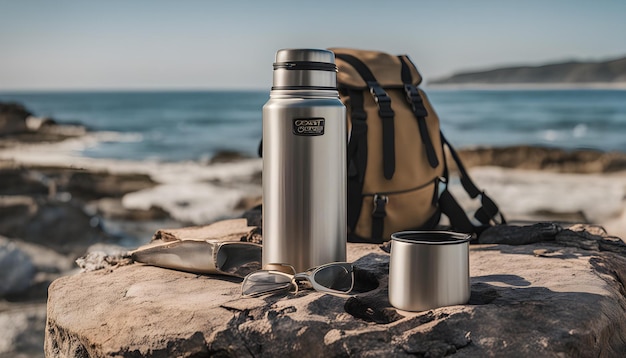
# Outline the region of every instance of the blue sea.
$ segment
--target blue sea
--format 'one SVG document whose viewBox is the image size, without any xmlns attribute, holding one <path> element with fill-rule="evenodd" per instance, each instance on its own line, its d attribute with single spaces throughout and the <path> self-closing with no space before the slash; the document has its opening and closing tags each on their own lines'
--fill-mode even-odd
<svg viewBox="0 0 626 358">
<path fill-rule="evenodd" d="M 160 92 L 64 92 L 0 93 L 0 102 L 16 101 L 23 104 L 37 116 L 50 117 L 61 123 L 80 123 L 95 131 L 106 131 L 120 133 L 119 140 L 109 140 L 84 149 L 80 154 L 86 157 L 162 161 L 205 161 L 221 150 L 231 150 L 254 156 L 262 134 L 262 107 L 269 97 L 269 91 L 164 91 Z M 606 151 L 626 151 L 626 90 L 574 89 L 523 90 L 465 89 L 426 89 L 427 94 L 439 115 L 443 132 L 457 148 L 473 146 L 504 146 L 521 144 L 549 146 L 570 149 L 588 148 Z"/>
</svg>

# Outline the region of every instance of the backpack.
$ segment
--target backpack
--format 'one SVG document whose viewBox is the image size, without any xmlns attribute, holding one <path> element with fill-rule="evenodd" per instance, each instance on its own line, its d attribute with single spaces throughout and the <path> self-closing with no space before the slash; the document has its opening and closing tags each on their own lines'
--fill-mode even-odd
<svg viewBox="0 0 626 358">
<path fill-rule="evenodd" d="M 425 94 L 418 86 L 422 79 L 416 67 L 406 55 L 395 56 L 380 52 L 338 48 L 331 48 L 335 55 L 338 68 L 337 85 L 341 100 L 347 108 L 348 130 L 350 134 L 348 145 L 348 188 L 347 192 L 348 242 L 381 243 L 390 239 L 392 233 L 405 230 L 425 230 L 438 228 L 442 213 L 449 218 L 452 229 L 463 232 L 478 234 L 488 227 L 505 221 L 496 204 L 473 183 L 455 151 L 440 131 L 438 117 Z M 475 213 L 476 223 L 471 220 L 446 188 L 449 178 L 444 146 L 448 149 L 458 169 L 461 183 L 471 198 L 480 197 L 481 206 Z"/>
</svg>

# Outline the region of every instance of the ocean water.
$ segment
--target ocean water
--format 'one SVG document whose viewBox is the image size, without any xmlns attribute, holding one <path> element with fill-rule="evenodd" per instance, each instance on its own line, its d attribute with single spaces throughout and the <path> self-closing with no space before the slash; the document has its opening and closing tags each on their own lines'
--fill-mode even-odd
<svg viewBox="0 0 626 358">
<path fill-rule="evenodd" d="M 427 92 L 440 117 L 442 130 L 451 142 L 458 147 L 471 146 L 503 146 L 524 144 L 548 146 L 569 149 L 591 149 L 626 152 L 626 90 L 576 89 L 510 90 L 444 90 Z"/>
<path fill-rule="evenodd" d="M 256 153 L 262 134 L 262 107 L 269 97 L 269 91 L 204 91 L 193 92 L 0 93 L 0 102 L 15 101 L 22 103 L 36 115 L 51 117 L 62 123 L 82 123 L 93 131 L 85 137 L 43 146 L 32 146 L 0 149 L 0 158 L 10 158 L 26 163 L 69 166 L 115 172 L 146 173 L 159 183 L 156 187 L 128 194 L 121 201 L 126 208 L 145 209 L 155 206 L 162 208 L 179 221 L 200 225 L 241 214 L 238 204 L 242 199 L 260 197 L 261 187 L 253 179 L 263 166 Z M 626 90 L 453 90 L 427 89 L 427 93 L 441 120 L 441 126 L 448 139 L 458 148 L 474 146 L 541 145 L 571 149 L 588 148 L 606 151 L 626 151 Z M 569 207 L 594 212 L 597 206 L 589 206 L 589 178 L 577 178 L 576 185 L 556 196 L 554 187 L 545 188 L 531 179 L 524 189 L 516 192 L 510 176 L 500 173 L 483 176 L 475 172 L 478 184 L 490 192 L 506 211 L 522 217 L 538 210 L 563 211 L 557 204 L 567 202 Z M 596 192 L 607 194 L 599 203 L 615 202 L 608 217 L 620 212 L 624 186 L 603 185 L 611 190 L 596 188 Z M 252 158 L 238 162 L 207 165 L 208 159 L 221 150 L 239 151 Z"/>
<path fill-rule="evenodd" d="M 202 161 L 223 150 L 239 151 L 248 155 L 255 155 L 262 132 L 262 107 L 269 97 L 268 91 L 225 91 L 179 92 L 87 92 L 65 93 L 61 92 L 39 93 L 0 93 L 0 101 L 16 101 L 22 103 L 36 115 L 51 117 L 62 123 L 75 122 L 82 123 L 92 130 L 119 133 L 118 137 L 107 137 L 106 141 L 83 149 L 80 154 L 88 157 L 142 160 L 173 161 L 189 160 Z M 607 151 L 626 151 L 626 90 L 448 90 L 427 90 L 427 94 L 439 116 L 444 134 L 456 147 L 481 146 L 501 146 L 521 144 L 542 145 L 569 149 L 589 148 Z"/>
<path fill-rule="evenodd" d="M 118 133 L 120 136 L 107 136 L 107 140 L 82 150 L 81 154 L 89 157 L 140 160 L 173 161 L 193 160 L 198 161 L 207 160 L 220 150 L 232 150 L 252 155 L 256 152 L 262 133 L 262 107 L 269 97 L 267 92 L 238 92 L 221 91 L 187 92 L 177 91 L 173 92 L 87 92 L 65 93 L 24 93 L 16 94 L 0 93 L 0 101 L 16 101 L 23 104 L 37 116 L 51 117 L 61 123 L 82 123 L 92 130 Z"/>
<path fill-rule="evenodd" d="M 0 101 L 16 101 L 22 103 L 36 115 L 51 117 L 60 122 L 79 122 L 96 131 L 107 131 L 119 134 L 81 150 L 81 155 L 97 158 L 168 161 L 205 161 L 220 150 L 232 150 L 255 156 L 262 133 L 262 107 L 269 97 L 268 91 L 220 91 L 178 92 L 148 92 L 0 93 Z M 443 132 L 456 147 L 479 146 L 501 146 L 521 144 L 540 145 L 572 149 L 589 148 L 607 151 L 626 151 L 626 90 L 466 90 L 427 89 L 427 94 L 439 115 Z"/>
</svg>

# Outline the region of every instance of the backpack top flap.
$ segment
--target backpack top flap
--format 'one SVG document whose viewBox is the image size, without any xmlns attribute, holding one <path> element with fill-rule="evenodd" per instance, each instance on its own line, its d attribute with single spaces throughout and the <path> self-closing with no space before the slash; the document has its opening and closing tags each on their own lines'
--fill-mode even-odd
<svg viewBox="0 0 626 358">
<path fill-rule="evenodd" d="M 342 48 L 328 48 L 335 53 L 351 55 L 358 58 L 368 67 L 375 77 L 380 86 L 386 88 L 401 88 L 404 86 L 401 75 L 402 64 L 398 56 L 387 54 L 382 52 Z M 368 87 L 366 83 L 356 70 L 352 66 L 341 59 L 337 58 L 336 63 L 339 69 L 337 76 L 338 85 L 358 89 L 367 89 Z M 421 82 L 422 78 L 417 69 L 408 56 L 402 55 L 407 60 L 414 86 L 418 86 Z"/>
</svg>

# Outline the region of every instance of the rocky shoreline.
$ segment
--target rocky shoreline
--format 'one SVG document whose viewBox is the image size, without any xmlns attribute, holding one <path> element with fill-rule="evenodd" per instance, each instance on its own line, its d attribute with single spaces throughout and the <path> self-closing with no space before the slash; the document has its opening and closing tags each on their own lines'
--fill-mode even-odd
<svg viewBox="0 0 626 358">
<path fill-rule="evenodd" d="M 513 169 L 538 170 L 559 173 L 598 174 L 614 173 L 626 171 L 626 153 L 616 152 L 604 152 L 590 149 L 576 150 L 567 150 L 556 148 L 522 145 L 496 148 L 479 147 L 460 150 L 459 154 L 463 162 L 467 167 L 494 166 Z"/>
<path fill-rule="evenodd" d="M 82 256 L 93 255 L 110 256 L 112 252 L 128 250 L 149 241 L 155 231 L 164 227 L 181 227 L 192 223 L 174 218 L 163 208 L 156 206 L 145 208 L 129 207 L 122 202 L 125 195 L 153 188 L 159 184 L 147 173 L 113 172 L 103 168 L 89 168 L 71 164 L 66 165 L 25 162 L 10 154 L 0 156 L 0 332 L 0 356 L 25 357 L 43 357 L 43 342 L 46 314 L 47 289 L 51 282 L 62 276 L 70 275 L 79 271 L 76 261 Z M 21 105 L 13 103 L 0 104 L 0 152 L 15 151 L 40 146 L 43 154 L 46 147 L 79 138 L 90 133 L 83 125 L 58 124 L 54 119 L 36 117 Z M 232 153 L 219 153 L 209 165 L 242 160 L 243 156 Z M 236 209 L 241 211 L 257 203 L 253 197 L 242 201 Z"/>
<path fill-rule="evenodd" d="M 42 160 L 48 146 L 63 143 L 90 134 L 89 130 L 79 125 L 59 125 L 53 119 L 37 118 L 19 104 L 0 104 L 0 331 L 5 332 L 0 339 L 0 355 L 42 357 L 47 288 L 54 279 L 80 271 L 75 260 L 90 252 L 110 252 L 138 246 L 148 241 L 158 229 L 204 224 L 207 217 L 181 217 L 164 205 L 132 205 L 138 193 L 163 188 L 163 179 L 148 171 L 134 171 L 132 163 L 124 170 L 113 171 L 97 165 L 81 165 L 95 160 L 85 160 L 66 164 Z M 561 175 L 578 175 L 583 189 L 587 182 L 599 181 L 594 176 L 608 177 L 615 189 L 606 195 L 620 195 L 609 212 L 619 224 L 623 222 L 626 161 L 626 154 L 588 151 L 567 151 L 551 148 L 517 146 L 519 147 L 462 149 L 458 152 L 480 186 L 488 190 L 494 190 L 505 214 L 507 206 L 517 205 L 507 200 L 511 187 L 524 177 L 528 185 L 543 185 L 538 173 L 557 173 Z M 261 183 L 260 165 L 246 167 L 238 179 L 224 179 L 218 174 L 200 179 L 226 191 L 234 186 L 246 187 L 245 195 L 232 196 L 226 206 L 230 208 L 230 215 L 235 216 L 258 203 Z M 241 170 L 227 166 L 251 159 L 232 153 L 224 153 L 206 166 L 231 170 Z M 562 220 L 564 213 L 536 210 L 535 215 L 514 215 L 513 219 Z M 182 196 L 175 204 L 181 209 L 193 207 L 194 201 Z M 27 161 L 20 155 L 32 149 Z M 503 176 L 502 167 L 512 170 Z M 581 221 L 580 217 L 567 217 L 575 221 Z M 590 219 L 583 215 L 582 222 Z M 483 170 L 486 165 L 493 168 Z"/>
</svg>

